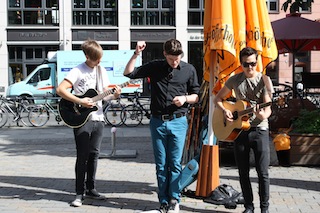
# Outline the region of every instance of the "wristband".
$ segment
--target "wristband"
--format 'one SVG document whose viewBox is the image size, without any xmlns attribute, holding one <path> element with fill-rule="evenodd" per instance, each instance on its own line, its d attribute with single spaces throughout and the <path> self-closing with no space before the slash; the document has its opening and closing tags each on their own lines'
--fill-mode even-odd
<svg viewBox="0 0 320 213">
<path fill-rule="evenodd" d="M 184 102 L 188 103 L 188 100 L 186 94 L 185 97 L 186 101 Z"/>
<path fill-rule="evenodd" d="M 135 52 L 137 51 L 134 51 L 134 55 L 138 55 L 140 54 Z"/>
</svg>

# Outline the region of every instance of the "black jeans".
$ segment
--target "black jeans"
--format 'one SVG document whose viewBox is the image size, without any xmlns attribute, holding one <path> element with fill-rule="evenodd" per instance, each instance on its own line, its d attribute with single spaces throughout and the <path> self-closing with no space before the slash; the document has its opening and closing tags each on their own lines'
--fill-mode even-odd
<svg viewBox="0 0 320 213">
<path fill-rule="evenodd" d="M 104 123 L 99 121 L 89 121 L 79 128 L 74 128 L 74 133 L 76 145 L 77 156 L 75 168 L 76 180 L 76 194 L 83 194 L 86 189 L 90 190 L 95 188 L 95 178 L 101 143 L 103 138 L 103 133 Z M 85 180 L 87 174 L 87 180 Z"/>
<path fill-rule="evenodd" d="M 253 195 L 252 188 L 249 175 L 250 167 L 249 157 L 250 155 L 250 149 L 252 149 L 254 153 L 255 161 L 255 167 L 257 172 L 258 178 L 259 189 L 260 205 L 261 210 L 266 210 L 269 206 L 269 187 L 270 183 L 268 170 L 270 162 L 269 131 L 254 128 L 247 131 L 243 131 L 235 141 L 234 148 L 235 159 L 237 164 L 240 178 L 240 183 L 242 191 L 245 201 L 245 208 L 254 210 L 253 201 Z"/>
</svg>

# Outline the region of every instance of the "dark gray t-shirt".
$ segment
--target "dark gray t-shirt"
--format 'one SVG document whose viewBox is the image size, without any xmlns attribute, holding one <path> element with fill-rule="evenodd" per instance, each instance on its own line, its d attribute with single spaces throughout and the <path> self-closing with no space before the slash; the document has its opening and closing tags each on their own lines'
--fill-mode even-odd
<svg viewBox="0 0 320 213">
<path fill-rule="evenodd" d="M 262 78 L 262 73 L 258 73 L 257 77 L 251 78 L 247 78 L 243 72 L 240 73 L 230 77 L 227 81 L 225 85 L 225 86 L 231 90 L 233 89 L 237 100 L 242 100 L 247 102 L 252 106 L 263 103 L 263 98 L 267 93 L 267 89 Z M 262 121 L 259 119 L 253 114 L 250 118 L 250 121 L 251 127 L 263 127 L 268 128 L 268 119 L 266 119 Z"/>
</svg>

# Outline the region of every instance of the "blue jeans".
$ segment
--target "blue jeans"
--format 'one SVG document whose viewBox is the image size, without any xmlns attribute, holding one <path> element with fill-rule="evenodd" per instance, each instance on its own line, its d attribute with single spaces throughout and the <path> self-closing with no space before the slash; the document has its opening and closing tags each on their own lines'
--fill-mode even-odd
<svg viewBox="0 0 320 213">
<path fill-rule="evenodd" d="M 245 202 L 244 206 L 248 209 L 254 209 L 253 202 L 253 195 L 252 188 L 249 175 L 250 167 L 249 159 L 250 149 L 252 149 L 254 153 L 256 172 L 257 170 L 259 188 L 260 206 L 261 210 L 267 210 L 269 206 L 269 187 L 270 183 L 268 170 L 270 162 L 269 131 L 265 130 L 253 129 L 255 130 L 243 131 L 235 141 L 234 146 L 235 159 L 238 167 L 240 182 L 241 187 Z"/>
<path fill-rule="evenodd" d="M 180 181 L 182 168 L 181 164 L 187 130 L 188 126 L 187 117 L 183 116 L 184 117 L 176 118 L 170 121 L 163 121 L 157 118 L 151 117 L 150 123 L 150 127 L 153 146 L 154 155 L 156 167 L 156 171 L 158 186 L 158 197 L 160 203 L 168 203 L 172 199 L 176 199 L 180 203 Z"/>
<path fill-rule="evenodd" d="M 75 128 L 74 131 L 75 140 L 76 144 L 77 156 L 75 168 L 76 178 L 76 194 L 83 194 L 86 189 L 90 190 L 95 188 L 95 178 L 100 149 L 101 141 L 102 143 L 103 135 L 104 123 L 99 121 L 89 121 L 79 128 Z M 86 175 L 87 177 L 86 183 L 85 180 Z"/>
</svg>

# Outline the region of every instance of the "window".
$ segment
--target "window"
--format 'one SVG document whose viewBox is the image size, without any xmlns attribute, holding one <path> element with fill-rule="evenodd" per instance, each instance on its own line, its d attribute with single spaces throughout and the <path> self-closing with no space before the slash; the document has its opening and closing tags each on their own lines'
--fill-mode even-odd
<svg viewBox="0 0 320 213">
<path fill-rule="evenodd" d="M 148 26 L 152 25 L 173 26 L 175 25 L 175 12 L 174 0 L 131 0 L 131 25 L 148 25 Z"/>
<path fill-rule="evenodd" d="M 188 0 L 188 25 L 199 26 L 203 26 L 204 22 L 203 20 L 204 18 L 204 0 Z"/>
<path fill-rule="evenodd" d="M 58 5 L 59 0 L 9 0 L 8 9 L 8 25 L 59 25 L 58 10 L 59 10 Z"/>
<path fill-rule="evenodd" d="M 40 79 L 41 81 L 46 80 L 48 80 L 50 76 L 51 70 L 51 68 L 45 68 L 41 70 L 40 71 L 39 75 L 40 73 Z"/>
<path fill-rule="evenodd" d="M 303 0 L 302 5 L 302 7 L 301 7 L 299 12 L 302 13 L 311 13 L 311 6 L 309 9 L 308 5 L 307 0 Z"/>
<path fill-rule="evenodd" d="M 51 68 L 45 68 L 38 70 L 36 74 L 32 76 L 28 82 L 29 83 L 34 83 L 46 80 L 48 80 L 50 77 L 51 72 Z"/>
<path fill-rule="evenodd" d="M 117 11 L 117 0 L 74 0 L 73 7 L 73 25 L 94 25 L 113 26 L 117 26 L 118 24 Z"/>
<path fill-rule="evenodd" d="M 267 10 L 268 8 L 269 13 L 279 13 L 279 0 L 266 0 Z"/>
<path fill-rule="evenodd" d="M 188 61 L 196 68 L 199 82 L 202 82 L 203 74 L 203 42 L 201 41 L 189 41 L 188 44 Z"/>
<path fill-rule="evenodd" d="M 42 46 L 36 47 L 30 46 L 26 46 L 28 47 L 23 48 L 25 53 L 25 60 L 36 60 L 40 61 L 45 59 L 47 56 L 47 52 L 45 52 L 43 47 Z M 56 50 L 55 48 L 54 50 Z"/>
<path fill-rule="evenodd" d="M 40 64 L 46 59 L 48 51 L 55 51 L 59 50 L 59 46 L 45 46 L 47 47 L 39 46 L 23 46 L 25 47 L 19 46 L 8 46 L 8 54 L 9 64 L 13 64 L 20 63 L 24 64 L 25 63 L 29 63 Z M 33 68 L 28 71 L 32 71 L 35 67 L 31 67 Z M 26 73 L 29 74 L 30 72 Z"/>
<path fill-rule="evenodd" d="M 9 53 L 9 61 L 12 62 L 21 62 L 22 60 L 22 47 L 18 47 L 10 46 L 8 47 Z"/>
</svg>

